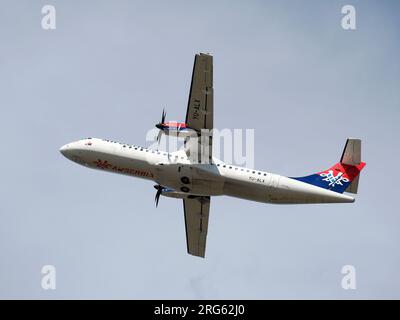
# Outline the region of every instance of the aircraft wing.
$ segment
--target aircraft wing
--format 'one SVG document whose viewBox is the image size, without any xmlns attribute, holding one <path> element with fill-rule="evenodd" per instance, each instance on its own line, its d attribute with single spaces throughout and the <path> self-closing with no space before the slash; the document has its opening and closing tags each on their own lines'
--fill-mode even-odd
<svg viewBox="0 0 400 320">
<path fill-rule="evenodd" d="M 188 253 L 195 256 L 201 257 L 205 258 L 206 238 L 207 234 L 208 226 L 210 203 L 210 197 L 204 197 L 187 198 L 183 199 L 184 211 L 186 233 L 187 249 Z"/>
<path fill-rule="evenodd" d="M 211 55 L 200 53 L 201 54 L 196 54 L 194 64 L 190 90 L 186 118 L 186 124 L 191 128 L 195 130 L 207 129 L 212 130 L 213 128 L 213 58 Z"/>
<path fill-rule="evenodd" d="M 212 139 L 213 119 L 213 58 L 211 55 L 200 53 L 201 54 L 196 54 L 194 63 L 186 117 L 186 125 L 197 132 L 197 136 L 202 134 L 202 139 L 196 138 L 197 139 L 188 138 L 186 142 L 190 141 L 187 150 L 188 156 L 200 163 L 212 159 Z M 199 159 L 205 159 L 202 161 Z"/>
</svg>

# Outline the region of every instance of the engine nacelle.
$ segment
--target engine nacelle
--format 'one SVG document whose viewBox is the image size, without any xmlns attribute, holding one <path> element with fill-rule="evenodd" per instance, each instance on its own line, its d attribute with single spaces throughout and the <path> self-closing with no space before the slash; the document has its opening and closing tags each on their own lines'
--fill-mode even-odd
<svg viewBox="0 0 400 320">
<path fill-rule="evenodd" d="M 162 196 L 173 198 L 183 199 L 188 197 L 189 195 L 186 193 L 177 191 L 172 189 L 164 188 L 161 193 Z"/>
<path fill-rule="evenodd" d="M 171 136 L 184 137 L 192 136 L 196 136 L 197 132 L 186 125 L 186 123 L 181 123 L 172 121 L 170 122 L 160 123 L 156 124 L 156 126 L 160 131 L 163 134 Z"/>
</svg>

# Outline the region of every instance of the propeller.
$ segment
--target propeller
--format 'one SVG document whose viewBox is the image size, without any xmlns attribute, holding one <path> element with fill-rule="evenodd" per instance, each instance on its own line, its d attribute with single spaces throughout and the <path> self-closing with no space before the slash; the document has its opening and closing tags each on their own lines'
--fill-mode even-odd
<svg viewBox="0 0 400 320">
<path fill-rule="evenodd" d="M 159 146 L 161 138 L 161 137 L 163 133 L 162 130 L 159 130 L 158 134 L 157 135 L 156 140 Z"/>
<path fill-rule="evenodd" d="M 165 123 L 166 113 L 164 107 L 163 109 L 161 121 L 161 123 Z"/>
<path fill-rule="evenodd" d="M 156 123 L 156 127 L 160 130 L 158 133 L 156 140 L 159 145 L 161 138 L 163 131 L 162 132 L 163 127 L 162 129 L 162 124 L 166 123 L 165 122 L 166 116 L 166 114 L 164 107 L 162 113 L 161 122 L 157 124 Z"/>
<path fill-rule="evenodd" d="M 154 186 L 154 187 L 157 191 L 155 197 L 155 203 L 157 209 L 158 205 L 159 199 L 162 193 L 163 189 L 163 187 L 159 184 L 155 185 Z"/>
</svg>

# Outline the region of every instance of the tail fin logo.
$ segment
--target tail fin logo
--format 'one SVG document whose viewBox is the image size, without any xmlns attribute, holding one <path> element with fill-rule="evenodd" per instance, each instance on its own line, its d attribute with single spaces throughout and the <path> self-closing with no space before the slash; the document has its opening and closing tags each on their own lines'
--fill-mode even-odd
<svg viewBox="0 0 400 320">
<path fill-rule="evenodd" d="M 329 170 L 328 173 L 320 173 L 320 176 L 325 178 L 321 180 L 329 182 L 329 186 L 335 187 L 337 185 L 343 186 L 343 184 L 342 182 L 346 183 L 350 180 L 344 177 L 342 172 L 339 172 L 335 177 L 333 171 L 334 170 Z"/>
</svg>

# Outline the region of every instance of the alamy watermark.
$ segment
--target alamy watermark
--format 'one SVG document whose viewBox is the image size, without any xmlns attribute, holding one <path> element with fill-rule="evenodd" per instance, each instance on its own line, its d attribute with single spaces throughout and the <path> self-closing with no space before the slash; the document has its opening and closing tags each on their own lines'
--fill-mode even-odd
<svg viewBox="0 0 400 320">
<path fill-rule="evenodd" d="M 354 266 L 350 265 L 346 265 L 342 267 L 341 272 L 343 276 L 341 281 L 341 285 L 344 290 L 355 290 L 356 288 L 356 270 Z"/>
<path fill-rule="evenodd" d="M 341 20 L 341 25 L 344 30 L 356 30 L 356 10 L 354 6 L 350 5 L 346 5 L 342 7 L 341 12 L 344 15 Z"/>
<path fill-rule="evenodd" d="M 55 290 L 56 288 L 56 270 L 55 266 L 51 265 L 44 265 L 41 270 L 42 277 L 41 281 L 41 285 L 42 289 L 47 290 Z"/>
<path fill-rule="evenodd" d="M 42 7 L 41 13 L 44 15 L 41 20 L 41 25 L 44 30 L 55 30 L 56 28 L 56 10 L 54 6 L 52 5 L 46 5 Z"/>
<path fill-rule="evenodd" d="M 217 130 L 219 129 L 207 130 L 204 129 L 199 132 L 194 131 L 181 137 L 167 135 L 163 134 L 163 138 L 159 141 L 156 139 L 159 129 L 155 128 L 148 131 L 146 135 L 146 142 L 151 144 L 149 148 L 156 152 L 159 150 L 167 150 L 172 153 L 169 161 L 173 162 L 179 159 L 178 153 L 173 153 L 173 151 L 183 150 L 191 163 L 198 163 L 205 164 L 213 162 L 213 158 L 219 159 L 227 163 L 253 168 L 254 164 L 255 154 L 254 150 L 255 144 L 255 136 L 254 129 L 227 129 Z"/>
</svg>

